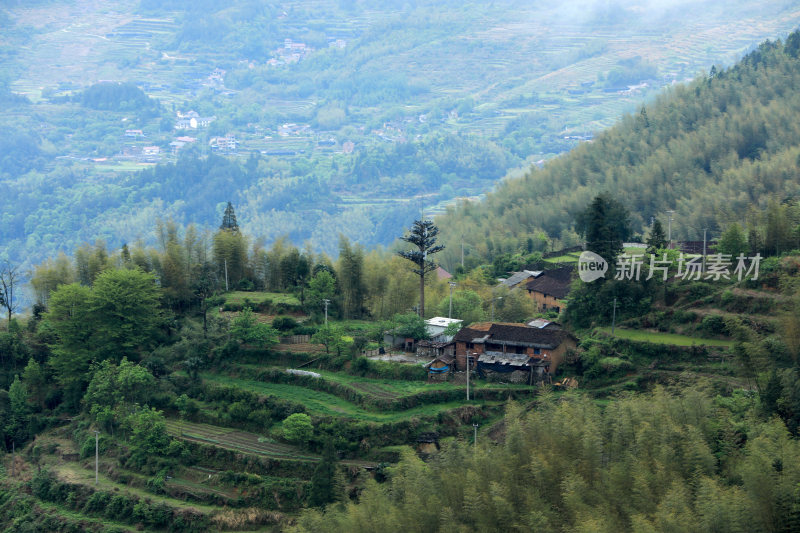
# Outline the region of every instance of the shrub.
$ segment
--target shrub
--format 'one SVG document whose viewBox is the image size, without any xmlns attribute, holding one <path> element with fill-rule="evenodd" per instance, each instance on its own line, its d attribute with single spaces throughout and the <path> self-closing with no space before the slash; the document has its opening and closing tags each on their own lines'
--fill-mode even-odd
<svg viewBox="0 0 800 533">
<path fill-rule="evenodd" d="M 33 495 L 42 500 L 46 501 L 50 501 L 50 490 L 54 480 L 53 474 L 48 469 L 43 469 L 34 476 L 31 481 L 30 484 Z"/>
<path fill-rule="evenodd" d="M 126 495 L 119 494 L 112 497 L 106 509 L 105 516 L 110 519 L 125 521 L 131 517 L 133 512 L 134 504 Z"/>
<path fill-rule="evenodd" d="M 83 458 L 91 457 L 95 455 L 95 447 L 96 443 L 94 434 L 86 437 L 81 446 L 80 451 L 80 457 Z M 107 451 L 112 441 L 107 435 L 100 435 L 98 445 L 98 449 L 101 454 Z"/>
<path fill-rule="evenodd" d="M 153 477 L 147 480 L 146 485 L 148 489 L 156 494 L 163 494 L 165 491 L 165 486 L 167 474 L 166 469 L 162 469 Z"/>
<path fill-rule="evenodd" d="M 298 322 L 294 318 L 287 316 L 278 316 L 273 320 L 272 325 L 274 328 L 282 332 L 286 332 L 290 331 L 294 329 L 298 326 Z"/>
<path fill-rule="evenodd" d="M 227 410 L 232 420 L 238 421 L 242 421 L 247 420 L 250 414 L 250 409 L 247 404 L 241 401 L 237 401 L 229 405 Z"/>
<path fill-rule="evenodd" d="M 689 285 L 688 290 L 689 297 L 693 299 L 697 300 L 709 295 L 714 291 L 714 287 L 711 284 L 703 282 L 694 282 Z"/>
<path fill-rule="evenodd" d="M 293 334 L 298 335 L 310 335 L 312 336 L 318 332 L 319 328 L 312 326 L 298 325 L 293 329 Z"/>
<path fill-rule="evenodd" d="M 310 416 L 304 413 L 295 413 L 286 418 L 282 423 L 283 437 L 288 441 L 300 445 L 304 445 L 310 440 L 313 435 L 313 425 Z"/>
<path fill-rule="evenodd" d="M 108 505 L 110 500 L 109 494 L 104 492 L 95 492 L 88 499 L 83 509 L 83 513 L 99 513 L 104 511 Z"/>
<path fill-rule="evenodd" d="M 723 316 L 710 314 L 704 317 L 701 323 L 701 329 L 706 332 L 713 335 L 725 335 L 728 331 Z"/>
</svg>

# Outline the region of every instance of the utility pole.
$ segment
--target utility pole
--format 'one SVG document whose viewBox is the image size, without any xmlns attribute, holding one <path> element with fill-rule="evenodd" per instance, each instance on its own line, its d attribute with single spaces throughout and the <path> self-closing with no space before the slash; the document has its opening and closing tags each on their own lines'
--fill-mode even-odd
<svg viewBox="0 0 800 533">
<path fill-rule="evenodd" d="M 477 423 L 473 423 L 474 433 L 474 441 L 473 441 L 475 448 L 477 445 L 477 429 L 479 426 Z"/>
<path fill-rule="evenodd" d="M 330 300 L 328 299 L 324 299 L 323 301 L 325 308 L 325 326 L 329 325 L 328 324 L 328 306 L 330 302 Z"/>
<path fill-rule="evenodd" d="M 467 384 L 466 391 L 466 398 L 468 402 L 470 398 L 469 380 L 470 364 L 470 355 L 468 352 L 466 355 L 466 386 Z"/>
<path fill-rule="evenodd" d="M 494 297 L 493 295 L 492 299 L 491 308 L 491 322 L 494 322 L 495 316 L 495 301 L 498 300 L 502 299 L 502 297 Z"/>
<path fill-rule="evenodd" d="M 228 276 L 227 259 L 225 259 L 224 262 L 225 275 L 226 291 L 229 291 Z"/>
<path fill-rule="evenodd" d="M 709 228 L 704 228 L 703 247 L 702 273 L 705 274 L 706 268 L 706 263 L 707 241 L 707 229 Z"/>
<path fill-rule="evenodd" d="M 617 299 L 615 296 L 613 303 L 613 307 L 612 326 L 612 336 L 614 335 L 615 329 L 616 308 L 617 306 Z"/>
<path fill-rule="evenodd" d="M 95 429 L 96 440 L 95 475 L 95 484 L 98 485 L 99 479 L 99 431 Z"/>
<path fill-rule="evenodd" d="M 452 318 L 452 305 L 453 291 L 457 284 L 453 281 L 449 282 L 450 291 L 449 310 L 448 314 L 448 318 Z"/>
<path fill-rule="evenodd" d="M 668 236 L 669 248 L 672 249 L 671 225 L 672 219 L 672 215 L 674 212 L 674 210 L 669 210 L 667 211 L 668 215 Z"/>
</svg>

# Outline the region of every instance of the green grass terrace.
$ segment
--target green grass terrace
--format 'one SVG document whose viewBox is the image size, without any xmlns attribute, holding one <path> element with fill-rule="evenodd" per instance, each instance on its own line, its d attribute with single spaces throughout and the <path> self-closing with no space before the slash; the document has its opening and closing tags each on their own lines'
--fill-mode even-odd
<svg viewBox="0 0 800 533">
<path fill-rule="evenodd" d="M 678 334 L 645 330 L 633 330 L 616 327 L 613 336 L 634 341 L 683 346 L 706 346 L 731 349 L 735 341 L 727 340 L 692 337 Z M 612 335 L 611 327 L 596 328 L 605 334 Z"/>
</svg>

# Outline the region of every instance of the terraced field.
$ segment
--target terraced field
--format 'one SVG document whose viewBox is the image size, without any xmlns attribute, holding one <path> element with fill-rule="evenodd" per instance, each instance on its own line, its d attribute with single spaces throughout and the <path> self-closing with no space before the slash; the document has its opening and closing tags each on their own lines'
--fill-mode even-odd
<svg viewBox="0 0 800 533">
<path fill-rule="evenodd" d="M 320 461 L 320 456 L 297 448 L 287 444 L 266 442 L 259 435 L 235 429 L 207 424 L 187 422 L 171 419 L 167 423 L 167 429 L 170 434 L 185 440 L 197 442 L 243 453 L 285 460 L 310 461 Z M 371 466 L 375 464 L 368 461 L 350 460 L 342 460 L 343 464 L 358 466 Z"/>
<path fill-rule="evenodd" d="M 259 435 L 230 428 L 197 423 L 187 422 L 172 419 L 167 421 L 167 429 L 169 433 L 180 438 L 252 454 L 285 459 L 310 460 L 318 460 L 319 456 L 304 452 L 292 446 L 285 444 L 265 442 L 261 441 Z"/>
<path fill-rule="evenodd" d="M 635 330 L 625 329 L 617 327 L 614 334 L 618 337 L 636 341 L 641 341 L 659 344 L 668 344 L 680 346 L 699 346 L 703 345 L 729 349 L 733 347 L 735 341 L 694 337 L 670 333 L 639 330 Z M 607 327 L 597 329 L 611 335 L 611 328 Z"/>
<path fill-rule="evenodd" d="M 328 417 L 342 417 L 369 422 L 393 422 L 414 417 L 433 417 L 445 411 L 463 406 L 465 402 L 459 401 L 424 405 L 401 411 L 381 412 L 371 411 L 331 394 L 294 385 L 269 383 L 245 379 L 239 379 L 215 374 L 203 373 L 202 377 L 206 382 L 235 387 L 288 400 L 305 406 L 312 415 Z M 488 402 L 476 401 L 475 404 L 492 405 L 498 405 L 502 402 Z"/>
<path fill-rule="evenodd" d="M 381 399 L 396 399 L 421 393 L 436 391 L 445 391 L 464 390 L 465 386 L 451 382 L 435 382 L 370 378 L 352 375 L 340 372 L 312 369 L 324 379 L 344 385 L 364 394 Z M 528 385 L 518 384 L 488 383 L 481 380 L 472 384 L 473 389 L 480 390 L 484 389 L 516 391 L 530 391 Z M 259 365 L 247 364 L 236 365 L 242 369 L 249 372 L 268 370 L 271 368 Z M 282 367 L 276 367 L 272 369 L 282 371 L 286 369 Z"/>
</svg>

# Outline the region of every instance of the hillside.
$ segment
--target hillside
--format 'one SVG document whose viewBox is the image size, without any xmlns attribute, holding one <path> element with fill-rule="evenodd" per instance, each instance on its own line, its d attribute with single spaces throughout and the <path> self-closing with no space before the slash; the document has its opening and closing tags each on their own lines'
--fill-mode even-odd
<svg viewBox="0 0 800 533">
<path fill-rule="evenodd" d="M 228 199 L 236 203 L 244 229 L 271 242 L 285 234 L 298 244 L 308 240 L 317 249 L 335 253 L 338 232 L 366 245 L 389 244 L 419 211 L 438 212 L 456 197 L 480 197 L 509 171 L 572 149 L 672 83 L 686 81 L 715 64 L 728 65 L 762 39 L 783 37 L 800 23 L 800 13 L 790 1 L 774 0 L 755 6 L 750 2 L 658 2 L 573 3 L 555 6 L 510 0 L 491 3 L 298 1 L 288 2 L 114 2 L 48 0 L 6 3 L 2 9 L 0 97 L 7 104 L 0 124 L 11 133 L 0 138 L 0 195 L 7 200 L 0 210 L 0 256 L 30 264 L 56 252 L 104 238 L 113 248 L 140 238 L 152 242 L 151 226 L 156 216 L 213 227 Z M 108 82 L 125 82 L 139 87 L 141 93 L 109 90 Z M 187 116 L 193 111 L 202 119 L 195 129 Z"/>
<path fill-rule="evenodd" d="M 709 229 L 709 238 L 717 238 L 728 225 L 736 222 L 746 229 L 762 223 L 753 210 L 765 210 L 771 200 L 788 205 L 796 203 L 800 192 L 797 177 L 800 167 L 800 98 L 796 90 L 800 81 L 800 34 L 794 33 L 785 42 L 765 42 L 729 69 L 716 67 L 691 83 L 673 87 L 589 142 L 547 163 L 542 169 L 532 168 L 523 178 L 506 180 L 481 203 L 463 204 L 438 220 L 451 251 L 446 262 L 452 267 L 457 261 L 462 235 L 468 251 L 484 258 L 524 249 L 528 237 L 542 231 L 553 241 L 568 246 L 576 243 L 584 228 L 573 228 L 575 216 L 597 193 L 609 193 L 629 208 L 635 232 L 644 234 L 653 217 L 659 218 L 666 229 L 668 212 L 674 210 L 671 226 L 673 239 L 702 240 L 704 227 Z M 788 237 L 778 242 L 771 236 L 762 235 L 772 252 L 800 247 L 795 230 L 790 228 Z M 770 219 L 796 223 L 796 218 L 783 215 Z"/>
<path fill-rule="evenodd" d="M 572 531 L 583 523 L 602 531 L 668 531 L 670 524 L 692 524 L 685 531 L 745 530 L 754 524 L 764 531 L 793 531 L 797 525 L 800 398 L 797 363 L 800 346 L 797 286 L 800 255 L 766 259 L 760 280 L 738 283 L 702 281 L 676 283 L 673 305 L 655 304 L 650 312 L 618 322 L 614 336 L 604 326 L 580 332 L 580 346 L 560 367 L 556 380 L 577 380 L 577 391 L 541 384 L 507 383 L 474 373 L 469 400 L 458 374 L 443 382 L 427 377 L 419 355 L 393 353 L 411 364 L 359 356 L 359 345 L 375 352 L 387 323 L 344 319 L 338 310 L 341 294 L 331 291 L 330 330 L 311 302 L 312 283 L 306 305 L 289 292 L 231 291 L 214 298 L 206 333 L 201 326 L 202 302 L 177 305 L 174 286 L 155 287 L 154 276 L 135 268 L 106 268 L 90 285 L 66 284 L 52 290 L 46 313 L 0 325 L 0 434 L 7 449 L 0 452 L 0 525 L 14 531 L 376 531 L 376 516 L 387 531 L 449 531 L 454 525 L 468 531 Z M 280 328 L 282 338 L 252 335 L 252 330 Z M 173 242 L 157 263 L 167 264 L 179 246 Z M 325 331 L 341 337 L 323 347 Z M 339 280 L 346 276 L 342 261 L 335 268 Z M 290 338 L 313 333 L 309 344 Z M 161 252 L 148 250 L 153 261 Z"/>
</svg>

